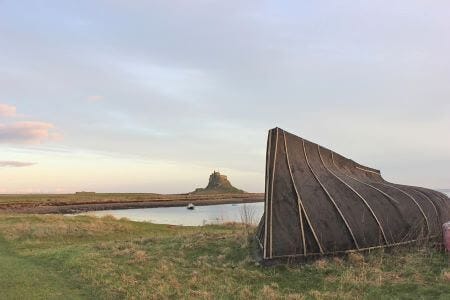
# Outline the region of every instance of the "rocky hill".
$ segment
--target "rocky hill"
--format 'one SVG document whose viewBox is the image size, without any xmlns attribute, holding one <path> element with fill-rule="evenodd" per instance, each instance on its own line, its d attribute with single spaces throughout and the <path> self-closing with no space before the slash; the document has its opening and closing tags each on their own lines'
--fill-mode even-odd
<svg viewBox="0 0 450 300">
<path fill-rule="evenodd" d="M 206 188 L 199 188 L 194 191 L 193 194 L 199 194 L 204 193 L 202 194 L 211 193 L 221 194 L 228 193 L 245 193 L 245 191 L 239 189 L 233 186 L 226 176 L 222 175 L 218 172 L 215 171 L 210 175 L 208 184 Z"/>
</svg>

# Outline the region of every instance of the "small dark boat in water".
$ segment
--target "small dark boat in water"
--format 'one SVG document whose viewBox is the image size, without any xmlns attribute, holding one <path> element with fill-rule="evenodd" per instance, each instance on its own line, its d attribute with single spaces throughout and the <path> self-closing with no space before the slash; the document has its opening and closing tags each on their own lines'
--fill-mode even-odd
<svg viewBox="0 0 450 300">
<path fill-rule="evenodd" d="M 189 203 L 187 207 L 188 210 L 193 210 L 195 207 L 193 203 Z"/>
<path fill-rule="evenodd" d="M 450 220 L 450 199 L 442 193 L 429 189 L 390 183 L 383 179 L 379 170 L 364 166 L 319 145 L 276 128 L 269 131 L 266 160 L 265 210 L 257 231 L 257 237 L 264 260 L 291 258 L 303 259 L 307 257 L 328 255 L 396 246 L 430 239 L 442 243 L 442 225 Z"/>
</svg>

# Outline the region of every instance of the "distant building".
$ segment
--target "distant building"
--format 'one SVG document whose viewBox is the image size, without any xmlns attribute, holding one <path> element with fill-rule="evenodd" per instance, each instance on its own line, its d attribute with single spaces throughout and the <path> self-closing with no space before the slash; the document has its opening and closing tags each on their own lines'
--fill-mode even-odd
<svg viewBox="0 0 450 300">
<path fill-rule="evenodd" d="M 219 174 L 221 173 L 219 172 L 214 170 L 212 174 L 210 175 L 208 184 L 206 188 L 200 188 L 196 189 L 193 193 L 218 193 L 216 194 L 225 193 L 245 193 L 244 191 L 236 188 L 231 184 L 226 175 Z"/>
<path fill-rule="evenodd" d="M 96 192 L 90 192 L 83 191 L 79 192 L 76 192 L 75 195 L 84 196 L 91 196 L 96 195 Z"/>
</svg>

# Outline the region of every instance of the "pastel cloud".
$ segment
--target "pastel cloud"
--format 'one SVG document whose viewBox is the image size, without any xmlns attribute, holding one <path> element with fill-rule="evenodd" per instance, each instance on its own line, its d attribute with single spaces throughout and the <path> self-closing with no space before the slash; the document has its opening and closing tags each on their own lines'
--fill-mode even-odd
<svg viewBox="0 0 450 300">
<path fill-rule="evenodd" d="M 97 95 L 90 95 L 92 96 L 88 96 L 87 99 L 90 102 L 96 102 L 101 101 L 105 98 L 103 96 Z"/>
<path fill-rule="evenodd" d="M 11 161 L 0 161 L 0 167 L 26 167 L 35 165 L 36 163 L 29 162 Z"/>
<path fill-rule="evenodd" d="M 16 108 L 16 107 L 11 105 L 5 104 L 0 103 L 0 116 L 7 117 L 14 117 L 17 115 Z"/>
<path fill-rule="evenodd" d="M 60 139 L 60 134 L 53 132 L 54 125 L 50 123 L 44 122 L 24 121 L 26 122 L 17 122 L 9 124 L 0 124 L 0 143 L 40 143 L 51 140 Z"/>
</svg>

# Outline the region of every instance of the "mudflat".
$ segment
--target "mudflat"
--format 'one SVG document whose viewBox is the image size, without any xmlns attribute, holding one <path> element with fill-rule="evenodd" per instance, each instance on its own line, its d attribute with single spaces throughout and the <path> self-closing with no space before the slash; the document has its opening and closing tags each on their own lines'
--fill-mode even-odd
<svg viewBox="0 0 450 300">
<path fill-rule="evenodd" d="M 0 195 L 0 212 L 31 213 L 45 214 L 52 213 L 75 213 L 89 211 L 136 208 L 174 207 L 181 206 L 185 206 L 191 203 L 198 206 L 206 205 L 242 203 L 262 202 L 264 199 L 264 194 L 260 193 L 218 194 L 175 194 L 169 195 L 146 193 L 130 193 L 124 194 L 104 193 L 80 193 L 76 194 L 54 194 Z"/>
</svg>

